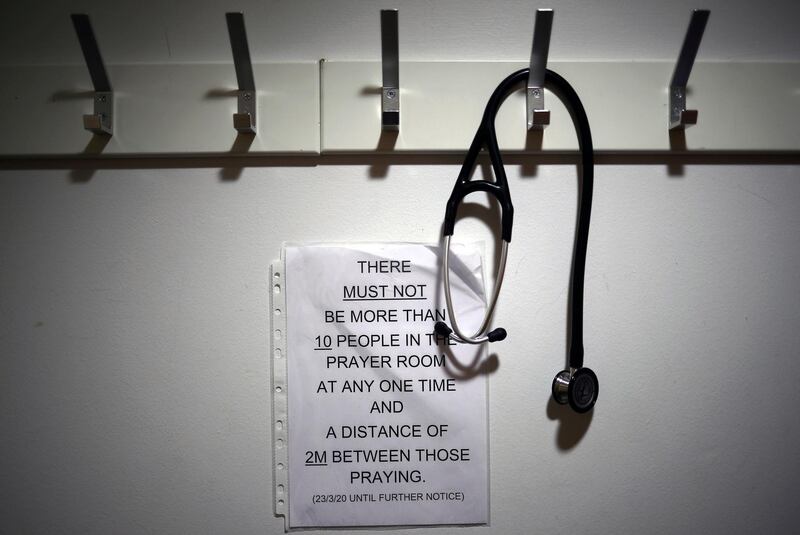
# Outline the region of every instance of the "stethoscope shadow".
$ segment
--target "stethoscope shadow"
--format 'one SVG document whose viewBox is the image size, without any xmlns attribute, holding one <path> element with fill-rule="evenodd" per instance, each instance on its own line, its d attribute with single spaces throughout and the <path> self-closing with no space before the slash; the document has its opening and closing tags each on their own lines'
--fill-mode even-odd
<svg viewBox="0 0 800 535">
<path fill-rule="evenodd" d="M 567 405 L 560 405 L 550 396 L 547 403 L 546 412 L 548 418 L 553 421 L 558 421 L 559 425 L 555 439 L 557 448 L 563 451 L 570 450 L 577 446 L 586 434 L 593 418 L 594 409 L 587 413 L 581 414 L 575 412 Z"/>
<path fill-rule="evenodd" d="M 482 351 L 481 346 L 476 346 L 476 350 L 471 361 L 467 364 L 463 363 L 454 355 L 449 347 L 445 347 L 443 351 L 446 357 L 444 370 L 447 375 L 457 380 L 466 381 L 480 375 L 488 375 L 495 372 L 499 369 L 499 359 L 496 354 L 490 354 L 486 359 L 480 359 Z"/>
<path fill-rule="evenodd" d="M 462 362 L 455 356 L 449 346 L 438 347 L 445 355 L 445 373 L 456 380 L 469 380 L 479 375 L 488 375 L 495 372 L 499 369 L 499 357 L 495 354 L 489 354 L 485 359 L 481 359 L 482 349 L 480 345 L 476 346 L 472 359 L 468 362 Z M 463 203 L 459 214 L 462 218 L 473 217 L 484 223 L 487 227 L 491 227 L 492 221 L 498 220 L 500 214 L 497 202 L 492 202 L 488 207 L 475 203 Z M 443 259 L 440 254 L 437 264 L 437 275 L 436 288 L 443 287 Z M 495 261 L 499 258 L 502 243 L 499 239 L 493 245 Z M 437 310 L 442 307 L 441 298 L 437 292 L 434 302 L 434 306 Z M 439 249 L 442 252 L 444 245 L 444 236 L 440 236 Z M 452 321 L 448 316 L 447 321 Z"/>
</svg>

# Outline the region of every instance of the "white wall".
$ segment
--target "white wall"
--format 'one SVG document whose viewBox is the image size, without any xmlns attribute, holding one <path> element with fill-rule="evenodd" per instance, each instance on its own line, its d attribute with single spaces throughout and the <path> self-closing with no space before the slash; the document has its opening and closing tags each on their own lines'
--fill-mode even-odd
<svg viewBox="0 0 800 535">
<path fill-rule="evenodd" d="M 103 164 L 99 170 L 42 162 L 4 163 L 0 183 L 0 533 L 280 533 L 284 522 L 272 516 L 267 272 L 283 241 L 435 241 L 459 162 L 446 158 L 331 158 L 277 161 L 243 170 L 225 169 L 226 161 Z M 549 403 L 550 380 L 564 362 L 566 298 L 575 206 L 575 167 L 556 165 L 508 169 L 516 210 L 516 226 L 496 323 L 509 329 L 509 339 L 495 347 L 500 367 L 490 377 L 492 528 L 442 529 L 436 533 L 717 533 L 790 532 L 797 523 L 800 423 L 793 410 L 800 404 L 800 330 L 800 167 L 715 158 L 676 170 L 675 159 L 645 158 L 617 165 L 598 165 L 586 284 L 586 363 L 599 374 L 602 394 L 592 417 L 577 418 Z M 610 3 L 605 7 L 559 2 L 552 51 L 557 58 L 672 58 L 688 18 L 689 3 Z M 477 2 L 401 2 L 401 30 L 416 59 L 454 59 L 520 59 L 527 55 L 529 28 L 518 20 L 536 6 L 508 2 L 506 10 Z M 122 3 L 119 7 L 85 2 L 88 10 L 108 19 L 111 51 L 130 61 L 228 61 L 221 7 Z M 270 29 L 257 38 L 284 60 L 377 58 L 377 4 L 351 1 L 340 3 L 237 3 L 247 12 L 261 12 Z M 800 51 L 792 25 L 799 12 L 789 1 L 751 14 L 749 4 L 716 2 L 702 51 L 713 57 L 799 61 Z M 83 3 L 67 2 L 33 11 L 19 3 L 2 22 L 2 62 L 37 63 L 81 61 L 65 14 Z M 459 238 L 487 239 L 490 231 L 477 217 L 469 217 L 456 227 Z M 166 55 L 160 26 L 168 27 L 171 55 Z M 9 34 L 29 44 L 11 51 Z"/>
</svg>

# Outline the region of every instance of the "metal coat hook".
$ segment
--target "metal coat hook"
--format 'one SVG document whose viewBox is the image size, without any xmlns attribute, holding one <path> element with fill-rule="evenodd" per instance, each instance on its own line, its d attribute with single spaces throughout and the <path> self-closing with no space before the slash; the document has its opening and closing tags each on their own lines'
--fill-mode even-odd
<svg viewBox="0 0 800 535">
<path fill-rule="evenodd" d="M 382 61 L 382 118 L 381 122 L 383 130 L 399 130 L 400 120 L 399 62 L 398 15 L 398 10 L 381 10 L 381 39 Z"/>
<path fill-rule="evenodd" d="M 710 14 L 710 10 L 694 10 L 675 68 L 669 88 L 669 129 L 681 129 L 697 123 L 698 111 L 686 109 L 686 87 L 702 38 Z"/>
<path fill-rule="evenodd" d="M 226 17 L 238 85 L 237 100 L 237 112 L 233 116 L 233 126 L 239 133 L 256 134 L 256 92 L 252 66 L 246 34 L 243 13 L 228 12 Z"/>
<path fill-rule="evenodd" d="M 94 86 L 94 113 L 82 115 L 84 128 L 98 135 L 113 136 L 113 121 L 114 101 L 112 89 L 89 18 L 87 14 L 72 14 L 71 18 Z"/>
<path fill-rule="evenodd" d="M 534 27 L 533 40 L 526 96 L 527 110 L 527 130 L 543 130 L 550 122 L 550 111 L 545 108 L 544 91 L 544 86 L 553 17 L 553 9 L 537 9 Z"/>
</svg>

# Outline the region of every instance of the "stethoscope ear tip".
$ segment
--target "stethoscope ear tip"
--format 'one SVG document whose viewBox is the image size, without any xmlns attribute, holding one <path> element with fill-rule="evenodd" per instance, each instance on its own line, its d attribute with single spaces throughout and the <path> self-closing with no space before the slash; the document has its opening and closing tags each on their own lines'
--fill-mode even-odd
<svg viewBox="0 0 800 535">
<path fill-rule="evenodd" d="M 437 321 L 434 326 L 434 331 L 439 335 L 445 337 L 449 337 L 452 331 L 443 321 Z"/>
<path fill-rule="evenodd" d="M 507 337 L 507 331 L 502 328 L 497 328 L 487 333 L 487 337 L 489 342 L 502 341 Z"/>
</svg>

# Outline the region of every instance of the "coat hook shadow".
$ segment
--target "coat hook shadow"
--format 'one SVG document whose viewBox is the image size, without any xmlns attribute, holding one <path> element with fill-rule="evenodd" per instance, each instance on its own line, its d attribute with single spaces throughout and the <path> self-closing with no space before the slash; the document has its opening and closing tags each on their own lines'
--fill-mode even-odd
<svg viewBox="0 0 800 535">
<path fill-rule="evenodd" d="M 77 100 L 90 100 L 94 98 L 95 94 L 94 90 L 60 90 L 53 93 L 50 98 L 50 102 L 59 102 Z"/>
<path fill-rule="evenodd" d="M 234 98 L 238 96 L 238 89 L 232 88 L 215 88 L 208 90 L 204 96 L 204 98 L 208 99 L 227 98 Z"/>
<path fill-rule="evenodd" d="M 525 150 L 527 153 L 542 152 L 544 130 L 529 130 L 526 135 Z M 535 162 L 535 158 L 530 155 L 523 162 L 520 167 L 520 172 L 522 177 L 536 177 L 538 172 L 538 166 Z"/>
<path fill-rule="evenodd" d="M 384 153 L 393 151 L 396 145 L 399 133 L 398 131 L 390 131 L 382 130 L 375 150 L 380 153 Z M 374 179 L 387 177 L 391 164 L 388 157 L 369 166 L 369 177 Z"/>
<path fill-rule="evenodd" d="M 669 130 L 669 137 L 670 151 L 674 153 L 679 152 L 685 152 L 688 150 L 686 141 L 685 130 L 681 128 L 682 129 L 677 129 Z M 672 157 L 667 164 L 667 174 L 671 177 L 683 177 L 685 173 L 684 165 L 679 163 L 679 159 Z"/>
<path fill-rule="evenodd" d="M 238 133 L 229 152 L 233 155 L 240 155 L 248 153 L 255 139 L 256 134 Z M 241 176 L 244 170 L 244 166 L 229 166 L 220 168 L 219 175 L 220 180 L 225 182 L 238 180 Z"/>
<path fill-rule="evenodd" d="M 95 155 L 100 155 L 111 140 L 111 136 L 93 134 L 86 146 L 81 153 L 88 156 Z M 87 167 L 76 167 L 71 169 L 69 173 L 69 181 L 77 184 L 89 182 L 93 177 L 98 168 L 86 166 Z"/>
<path fill-rule="evenodd" d="M 360 92 L 360 96 L 378 95 L 382 95 L 382 86 L 363 86 Z"/>
</svg>

